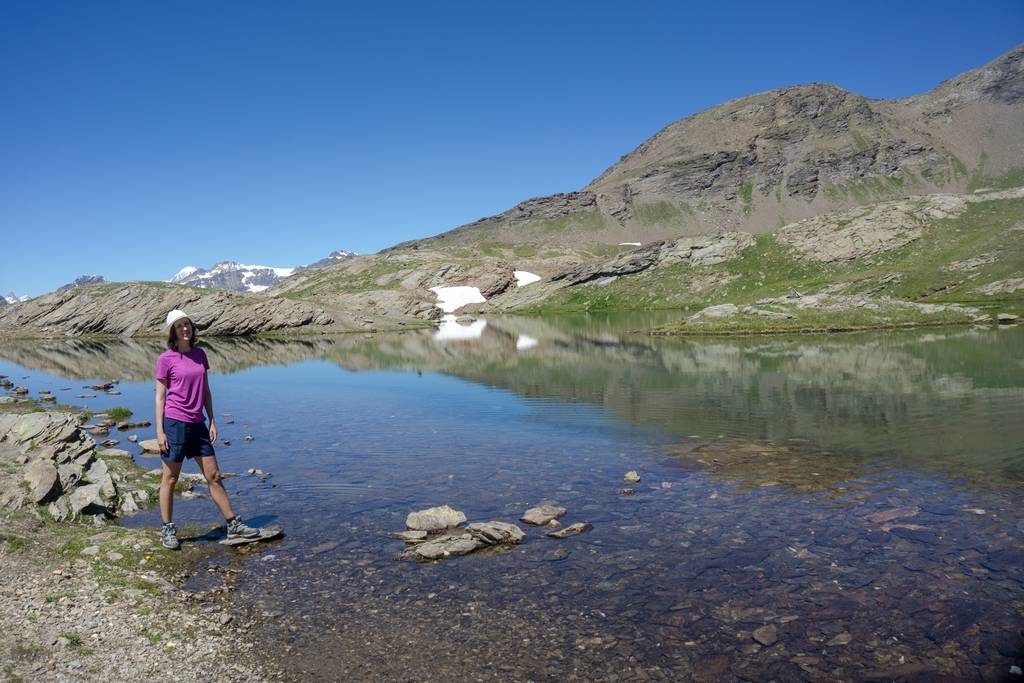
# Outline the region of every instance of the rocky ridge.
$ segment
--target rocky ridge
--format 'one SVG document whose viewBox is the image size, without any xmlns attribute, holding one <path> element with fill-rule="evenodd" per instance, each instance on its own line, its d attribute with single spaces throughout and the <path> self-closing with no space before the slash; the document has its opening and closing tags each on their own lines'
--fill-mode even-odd
<svg viewBox="0 0 1024 683">
<path fill-rule="evenodd" d="M 1024 198 L 1024 187 L 997 191 L 979 191 L 967 194 L 938 194 L 910 197 L 832 212 L 786 225 L 770 236 L 779 258 L 814 264 L 818 267 L 868 263 L 921 241 L 937 223 L 961 217 L 971 207 L 1005 207 Z M 603 261 L 583 264 L 555 274 L 527 288 L 511 290 L 487 304 L 490 310 L 505 311 L 544 306 L 559 300 L 584 287 L 591 291 L 590 298 L 599 297 L 599 288 L 640 276 L 676 278 L 676 271 L 660 270 L 679 265 L 694 271 L 692 277 L 675 285 L 675 289 L 697 302 L 757 274 L 757 268 L 770 268 L 770 254 L 759 255 L 760 262 L 747 264 L 752 272 L 744 275 L 734 269 L 713 267 L 735 261 L 759 241 L 756 236 L 741 232 L 728 232 L 656 242 Z M 1011 277 L 988 283 L 978 278 L 982 268 L 1006 259 L 1011 272 L 1019 258 L 1004 250 L 1003 254 L 986 252 L 941 265 L 944 272 L 965 273 L 964 282 L 970 282 L 974 292 L 984 295 L 1007 294 L 1017 291 L 1016 279 Z M 878 279 L 873 288 L 866 277 L 847 276 L 848 281 L 819 286 L 821 294 L 836 295 L 853 286 L 864 296 L 856 299 L 840 299 L 859 309 L 872 309 L 864 303 L 875 292 L 902 281 L 905 274 L 896 270 Z M 998 229 L 986 237 L 990 240 L 1002 240 Z M 913 306 L 895 306 L 891 297 L 887 304 L 909 311 Z M 820 310 L 840 310 L 831 305 Z"/>
<path fill-rule="evenodd" d="M 222 290 L 204 290 L 183 286 L 138 282 L 84 287 L 43 296 L 4 309 L 0 315 L 0 330 L 26 336 L 109 335 L 126 336 L 163 335 L 166 312 L 177 307 L 188 311 L 203 334 L 218 335 L 242 335 L 273 331 L 321 328 L 331 325 L 336 320 L 320 307 L 304 302 L 235 293 Z"/>
<path fill-rule="evenodd" d="M 102 284 L 106 282 L 105 278 L 100 275 L 81 275 L 73 281 L 60 287 L 54 291 L 61 292 L 89 285 Z"/>
<path fill-rule="evenodd" d="M 263 291 L 277 283 L 282 279 L 291 275 L 295 269 L 242 264 L 234 261 L 221 261 L 207 269 L 188 266 L 180 270 L 169 282 L 176 284 L 188 285 L 203 288 L 218 288 L 242 292 L 255 293 Z"/>
<path fill-rule="evenodd" d="M 528 199 L 506 211 L 432 237 L 395 245 L 397 250 L 465 247 L 481 243 L 536 244 L 570 246 L 585 242 L 649 241 L 726 230 L 759 233 L 825 212 L 909 194 L 966 191 L 973 178 L 992 177 L 1020 167 L 1024 146 L 1019 132 L 1024 124 L 1024 46 L 1019 46 L 982 67 L 947 81 L 928 93 L 900 100 L 872 100 L 829 84 L 792 86 L 736 99 L 668 125 L 578 191 Z"/>
</svg>

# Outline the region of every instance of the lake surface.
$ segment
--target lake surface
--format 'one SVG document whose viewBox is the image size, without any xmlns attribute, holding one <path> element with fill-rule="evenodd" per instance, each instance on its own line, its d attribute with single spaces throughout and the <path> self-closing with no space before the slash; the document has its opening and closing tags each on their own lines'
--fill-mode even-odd
<svg viewBox="0 0 1024 683">
<path fill-rule="evenodd" d="M 243 474 L 226 481 L 237 511 L 259 523 L 281 522 L 288 536 L 247 553 L 219 552 L 189 585 L 201 590 L 231 576 L 236 604 L 262 617 L 259 634 L 273 649 L 275 661 L 298 678 L 468 680 L 739 680 L 1005 678 L 1024 653 L 1024 329 L 957 329 L 851 335 L 680 340 L 628 334 L 646 321 L 583 318 L 569 320 L 501 319 L 435 331 L 298 340 L 207 340 L 216 408 L 227 445 L 217 448 L 222 469 Z M 11 342 L 0 353 L 0 372 L 93 410 L 125 404 L 143 418 L 151 415 L 155 343 L 64 341 Z M 462 557 L 425 565 L 397 559 L 404 545 L 391 537 L 412 510 L 449 503 L 473 521 L 513 520 L 542 501 L 569 508 L 563 523 L 591 522 L 589 533 L 556 542 L 529 526 L 525 543 L 504 553 Z M 215 525 L 218 515 L 208 499 L 176 503 L 178 524 Z M 83 383 L 120 378 L 122 395 L 75 400 Z M 126 520 L 132 526 L 157 526 L 155 510 Z M 243 475 L 250 466 L 272 473 L 266 480 Z M 640 472 L 640 484 L 622 482 L 628 469 Z"/>
</svg>

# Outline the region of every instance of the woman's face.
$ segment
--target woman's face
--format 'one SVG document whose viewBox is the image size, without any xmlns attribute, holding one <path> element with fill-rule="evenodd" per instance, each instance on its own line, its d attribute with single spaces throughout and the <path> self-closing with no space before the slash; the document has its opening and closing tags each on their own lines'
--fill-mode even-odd
<svg viewBox="0 0 1024 683">
<path fill-rule="evenodd" d="M 192 342 L 192 324 L 189 318 L 183 318 L 176 321 L 173 326 L 174 328 L 177 340 L 182 341 Z"/>
</svg>

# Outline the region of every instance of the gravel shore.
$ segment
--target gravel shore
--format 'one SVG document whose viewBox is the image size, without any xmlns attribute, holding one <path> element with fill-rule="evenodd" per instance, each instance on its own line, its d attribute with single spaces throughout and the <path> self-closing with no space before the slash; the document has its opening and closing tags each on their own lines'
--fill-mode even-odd
<svg viewBox="0 0 1024 683">
<path fill-rule="evenodd" d="M 117 548 L 156 548 L 156 537 L 151 531 L 116 528 L 78 529 L 91 535 L 85 540 L 92 543 L 73 559 L 68 559 L 67 546 L 81 547 L 27 514 L 4 515 L 0 540 L 0 569 L 5 579 L 0 586 L 0 672 L 5 680 L 97 681 L 158 679 L 176 681 L 274 681 L 280 677 L 263 669 L 251 655 L 257 646 L 247 638 L 244 618 L 229 613 L 223 590 L 200 594 L 182 591 L 156 573 L 112 571 L 111 558 L 119 559 Z"/>
</svg>

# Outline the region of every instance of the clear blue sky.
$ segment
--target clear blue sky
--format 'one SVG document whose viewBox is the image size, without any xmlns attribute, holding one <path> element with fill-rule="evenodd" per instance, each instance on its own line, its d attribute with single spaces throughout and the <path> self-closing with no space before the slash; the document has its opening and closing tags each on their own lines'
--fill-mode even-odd
<svg viewBox="0 0 1024 683">
<path fill-rule="evenodd" d="M 204 267 L 225 259 L 276 266 L 307 264 L 338 248 L 370 253 L 405 239 L 428 236 L 509 207 L 528 197 L 578 189 L 664 125 L 725 100 L 789 84 L 827 81 L 868 96 L 886 98 L 921 93 L 1024 42 L 1024 1 L 946 1 L 826 2 L 445 2 L 87 1 L 3 0 L 0 14 L 0 293 L 41 294 L 88 272 L 113 280 L 166 279 L 187 263 Z"/>
</svg>

